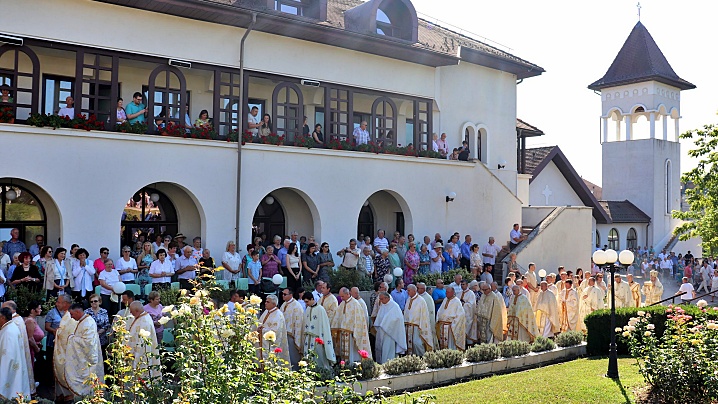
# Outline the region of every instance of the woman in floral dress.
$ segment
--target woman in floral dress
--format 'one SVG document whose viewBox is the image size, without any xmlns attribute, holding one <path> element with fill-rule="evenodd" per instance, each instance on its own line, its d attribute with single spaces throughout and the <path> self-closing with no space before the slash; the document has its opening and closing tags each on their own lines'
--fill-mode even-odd
<svg viewBox="0 0 718 404">
<path fill-rule="evenodd" d="M 406 285 L 413 284 L 414 275 L 418 273 L 420 261 L 420 257 L 418 252 L 416 250 L 416 246 L 414 242 L 409 242 L 409 249 L 406 253 L 404 259 L 404 280 Z"/>
<path fill-rule="evenodd" d="M 149 274 L 149 269 L 153 261 L 157 259 L 153 252 L 152 243 L 147 241 L 142 244 L 142 252 L 138 255 L 137 260 L 137 265 L 139 270 L 136 282 L 140 285 L 141 291 L 142 296 L 144 297 L 145 285 L 153 283 Z"/>
</svg>

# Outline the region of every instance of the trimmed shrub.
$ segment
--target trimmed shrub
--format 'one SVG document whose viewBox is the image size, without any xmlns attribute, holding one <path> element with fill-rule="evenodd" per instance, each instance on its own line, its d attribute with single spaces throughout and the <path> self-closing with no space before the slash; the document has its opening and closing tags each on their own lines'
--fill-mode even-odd
<svg viewBox="0 0 718 404">
<path fill-rule="evenodd" d="M 531 352 L 538 352 L 549 351 L 555 349 L 556 343 L 550 339 L 542 336 L 538 336 L 534 341 L 531 347 Z"/>
<path fill-rule="evenodd" d="M 353 375 L 358 380 L 369 380 L 378 377 L 381 369 L 381 366 L 371 359 L 367 358 L 362 360 L 360 364 L 359 362 L 353 363 L 347 363 L 343 365 L 337 362 L 334 366 L 334 375 Z"/>
<path fill-rule="evenodd" d="M 415 355 L 408 355 L 410 356 L 398 357 L 390 360 L 382 365 L 384 372 L 389 375 L 396 375 L 420 371 L 426 367 L 426 365 L 421 358 Z"/>
<path fill-rule="evenodd" d="M 531 344 L 525 341 L 513 340 L 499 342 L 498 346 L 501 352 L 501 356 L 506 358 L 525 355 L 531 351 Z"/>
<path fill-rule="evenodd" d="M 23 285 L 8 288 L 5 298 L 6 301 L 13 300 L 17 306 L 17 314 L 23 317 L 27 317 L 29 314 L 28 305 L 32 302 L 38 302 L 42 304 L 46 296 L 46 291 L 43 289 L 36 292 L 31 291 L 29 288 Z"/>
<path fill-rule="evenodd" d="M 569 331 L 559 334 L 555 339 L 555 343 L 560 347 L 569 347 L 581 344 L 583 341 L 584 336 L 582 332 L 576 331 Z"/>
<path fill-rule="evenodd" d="M 329 270 L 331 290 L 332 293 L 338 293 L 341 288 L 344 287 L 350 288 L 355 286 L 359 288 L 360 291 L 368 291 L 373 290 L 373 284 L 371 280 L 367 275 L 355 270 L 348 270 L 340 267 L 335 271 Z M 309 291 L 314 289 L 305 289 Z"/>
<path fill-rule="evenodd" d="M 495 360 L 501 356 L 501 351 L 497 344 L 489 344 L 483 343 L 468 349 L 465 353 L 466 360 L 470 362 L 483 362 Z"/>
<path fill-rule="evenodd" d="M 459 365 L 463 362 L 463 352 L 458 350 L 450 349 L 444 349 L 442 350 L 426 352 L 423 358 L 428 367 L 432 369 L 443 368 L 448 368 Z"/>
<path fill-rule="evenodd" d="M 463 279 L 471 279 L 471 274 L 467 270 L 462 268 L 458 268 L 449 271 L 445 273 L 416 274 L 413 279 L 415 284 L 421 282 L 425 283 L 428 287 L 432 287 L 436 285 L 436 279 L 442 279 L 448 282 L 453 281 L 454 277 L 458 274 L 462 275 Z"/>
</svg>

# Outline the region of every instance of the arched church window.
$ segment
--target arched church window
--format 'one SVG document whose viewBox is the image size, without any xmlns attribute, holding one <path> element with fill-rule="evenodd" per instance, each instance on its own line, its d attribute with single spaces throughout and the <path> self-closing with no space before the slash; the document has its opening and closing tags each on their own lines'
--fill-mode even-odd
<svg viewBox="0 0 718 404">
<path fill-rule="evenodd" d="M 596 248 L 600 248 L 601 242 L 600 232 L 597 230 L 596 229 L 595 236 L 595 246 Z"/>
<path fill-rule="evenodd" d="M 36 196 L 28 190 L 15 184 L 4 183 L 0 183 L 0 240 L 10 240 L 10 233 L 13 228 L 18 228 L 20 232 L 19 239 L 29 246 L 35 243 L 35 236 L 40 235 L 45 236 L 47 223 L 45 209 Z"/>
<path fill-rule="evenodd" d="M 617 229 L 616 228 L 612 228 L 609 232 L 608 237 L 608 248 L 613 250 L 618 251 L 620 247 L 619 234 Z"/>
<path fill-rule="evenodd" d="M 637 240 L 637 233 L 635 229 L 631 227 L 628 231 L 627 236 L 627 243 L 626 248 L 629 249 L 637 249 L 638 245 Z"/>
</svg>

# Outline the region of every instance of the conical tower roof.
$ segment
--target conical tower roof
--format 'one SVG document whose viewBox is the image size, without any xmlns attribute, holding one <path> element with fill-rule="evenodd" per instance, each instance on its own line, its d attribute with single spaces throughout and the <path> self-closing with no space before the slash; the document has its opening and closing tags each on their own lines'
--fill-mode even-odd
<svg viewBox="0 0 718 404">
<path fill-rule="evenodd" d="M 602 78 L 589 85 L 588 88 L 594 90 L 600 90 L 604 88 L 653 80 L 685 90 L 697 87 L 689 82 L 680 78 L 675 72 L 650 34 L 643 24 L 639 21 L 634 27 L 624 44 L 606 73 Z"/>
</svg>

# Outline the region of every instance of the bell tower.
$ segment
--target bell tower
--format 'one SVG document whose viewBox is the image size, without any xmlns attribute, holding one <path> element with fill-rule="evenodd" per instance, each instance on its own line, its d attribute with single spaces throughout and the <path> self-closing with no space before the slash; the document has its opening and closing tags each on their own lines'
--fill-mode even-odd
<svg viewBox="0 0 718 404">
<path fill-rule="evenodd" d="M 603 77 L 587 87 L 592 90 L 600 92 L 602 103 L 602 160 L 603 198 L 610 201 L 628 200 L 652 218 L 647 235 L 647 243 L 661 249 L 671 237 L 671 232 L 678 222 L 671 217 L 671 210 L 680 209 L 680 145 L 678 141 L 680 114 L 680 91 L 696 88 L 695 86 L 677 75 L 644 25 L 639 21 L 634 27 L 611 65 Z"/>
</svg>

